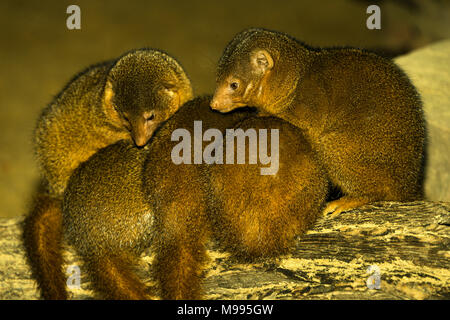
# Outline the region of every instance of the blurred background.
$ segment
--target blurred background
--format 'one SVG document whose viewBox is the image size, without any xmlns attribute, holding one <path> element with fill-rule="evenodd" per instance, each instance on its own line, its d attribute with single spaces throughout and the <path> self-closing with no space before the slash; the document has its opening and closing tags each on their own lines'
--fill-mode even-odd
<svg viewBox="0 0 450 320">
<path fill-rule="evenodd" d="M 263 27 L 285 32 L 313 46 L 337 46 L 344 45 L 370 49 L 389 57 L 395 57 L 439 40 L 450 37 L 450 0 L 419 0 L 377 1 L 349 0 L 293 1 L 250 1 L 238 0 L 216 1 L 139 1 L 135 0 L 121 1 L 37 1 L 1 0 L 0 5 L 0 160 L 0 217 L 10 217 L 25 214 L 37 179 L 39 175 L 33 157 L 31 139 L 35 123 L 41 111 L 73 75 L 91 64 L 116 57 L 130 49 L 148 46 L 165 50 L 179 60 L 192 80 L 196 94 L 212 93 L 214 86 L 215 66 L 224 47 L 235 34 L 247 27 Z M 366 26 L 367 15 L 366 10 L 370 4 L 377 4 L 381 9 L 381 30 L 368 30 Z M 81 8 L 81 30 L 68 30 L 66 26 L 67 6 L 75 4 Z"/>
</svg>

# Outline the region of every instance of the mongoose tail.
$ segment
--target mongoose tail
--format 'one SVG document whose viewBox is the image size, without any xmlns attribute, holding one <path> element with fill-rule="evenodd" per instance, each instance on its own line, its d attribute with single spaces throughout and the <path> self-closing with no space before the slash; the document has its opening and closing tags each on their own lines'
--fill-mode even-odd
<svg viewBox="0 0 450 320">
<path fill-rule="evenodd" d="M 43 193 L 38 193 L 35 197 L 31 213 L 25 218 L 24 225 L 23 235 L 26 246 L 27 260 L 31 267 L 32 274 L 36 280 L 43 299 L 60 300 L 67 299 L 66 281 L 65 272 L 63 271 L 62 242 L 62 224 L 61 207 L 62 199 Z"/>
</svg>

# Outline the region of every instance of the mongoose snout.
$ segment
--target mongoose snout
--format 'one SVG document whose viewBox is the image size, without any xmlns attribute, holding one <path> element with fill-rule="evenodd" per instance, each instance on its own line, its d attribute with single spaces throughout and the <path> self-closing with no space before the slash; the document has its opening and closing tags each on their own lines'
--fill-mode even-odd
<svg viewBox="0 0 450 320">
<path fill-rule="evenodd" d="M 152 112 L 145 112 L 141 115 L 137 115 L 133 120 L 131 128 L 131 136 L 136 146 L 141 147 L 145 146 L 148 142 L 154 132 L 164 120 L 161 115 L 156 116 L 154 111 Z"/>
<path fill-rule="evenodd" d="M 217 87 L 210 105 L 212 109 L 224 113 L 229 112 L 238 107 L 242 107 L 248 105 L 238 96 L 234 98 L 233 93 L 239 89 L 240 85 L 239 81 L 234 79 L 229 79 L 231 80 L 224 81 L 225 83 L 224 85 Z"/>
</svg>

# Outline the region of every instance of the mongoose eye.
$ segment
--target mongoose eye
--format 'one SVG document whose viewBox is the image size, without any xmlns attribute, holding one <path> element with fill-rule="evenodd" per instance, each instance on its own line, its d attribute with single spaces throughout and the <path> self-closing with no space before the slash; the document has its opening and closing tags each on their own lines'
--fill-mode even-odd
<svg viewBox="0 0 450 320">
<path fill-rule="evenodd" d="M 232 82 L 230 85 L 230 87 L 233 91 L 234 90 L 238 89 L 239 85 L 240 84 L 236 82 Z"/>
<path fill-rule="evenodd" d="M 170 96 L 174 95 L 174 94 L 177 90 L 176 91 L 176 86 L 172 84 L 164 84 L 162 87 L 163 91 L 165 94 L 169 94 Z"/>
<path fill-rule="evenodd" d="M 150 121 L 154 120 L 155 116 L 155 115 L 153 112 L 151 115 L 146 118 L 146 121 Z"/>
</svg>

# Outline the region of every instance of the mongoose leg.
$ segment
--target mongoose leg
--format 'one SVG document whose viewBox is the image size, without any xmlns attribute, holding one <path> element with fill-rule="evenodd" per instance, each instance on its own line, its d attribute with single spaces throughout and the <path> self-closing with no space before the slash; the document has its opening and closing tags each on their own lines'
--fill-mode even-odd
<svg viewBox="0 0 450 320">
<path fill-rule="evenodd" d="M 366 204 L 371 201 L 367 198 L 362 197 L 358 198 L 349 196 L 345 196 L 341 198 L 330 202 L 329 202 L 323 212 L 324 215 L 329 217 L 334 218 L 344 211 L 349 211 Z"/>
<path fill-rule="evenodd" d="M 89 258 L 85 259 L 86 263 L 86 267 L 92 278 L 94 287 L 101 293 L 103 298 L 114 300 L 141 300 L 153 298 L 148 294 L 146 292 L 146 286 L 138 277 L 133 270 L 133 265 L 136 265 L 136 258 L 131 255 L 124 253 L 118 253 L 113 255 L 96 253 L 94 257 L 90 256 Z"/>
<path fill-rule="evenodd" d="M 192 245 L 194 244 L 186 244 L 179 240 L 174 241 L 169 241 L 161 246 L 154 265 L 155 266 L 156 278 L 160 285 L 161 289 L 161 298 L 172 300 L 197 299 L 201 299 L 201 274 L 203 261 L 206 255 L 206 252 L 202 244 Z"/>
<path fill-rule="evenodd" d="M 62 268 L 63 260 L 61 252 L 62 228 L 61 199 L 45 194 L 40 193 L 36 197 L 33 208 L 29 216 L 24 220 L 24 231 L 23 236 L 28 260 L 33 274 L 41 291 L 41 295 L 43 299 L 50 299 L 54 300 L 67 299 L 66 280 Z"/>
<path fill-rule="evenodd" d="M 156 236 L 158 240 L 154 265 L 155 269 L 155 277 L 160 286 L 162 299 L 201 299 L 201 274 L 206 256 L 205 243 L 208 238 L 207 224 L 204 215 L 204 208 L 200 205 L 197 206 L 190 204 L 190 208 L 185 206 L 186 203 L 181 196 L 179 200 L 172 204 L 171 208 L 165 210 L 165 216 L 158 222 L 156 228 L 160 231 Z"/>
<path fill-rule="evenodd" d="M 333 218 L 341 212 L 351 210 L 368 203 L 378 201 L 409 201 L 420 198 L 420 186 L 417 182 L 417 175 L 415 171 L 420 167 L 418 162 L 415 166 L 410 164 L 407 159 L 413 157 L 405 152 L 399 154 L 395 152 L 395 143 L 385 144 L 383 152 L 391 155 L 383 157 L 383 153 L 370 152 L 363 147 L 371 144 L 370 139 L 362 139 L 356 140 L 342 128 L 342 132 L 334 132 L 324 136 L 320 142 L 320 162 L 326 163 L 325 167 L 332 183 L 340 188 L 345 196 L 327 204 L 324 215 L 332 214 Z M 339 141 L 342 145 L 337 148 L 335 141 Z M 344 158 L 346 165 L 342 165 Z M 329 158 L 330 153 L 334 156 Z M 407 170 L 403 168 L 412 168 Z"/>
</svg>

